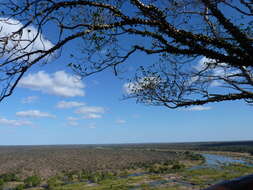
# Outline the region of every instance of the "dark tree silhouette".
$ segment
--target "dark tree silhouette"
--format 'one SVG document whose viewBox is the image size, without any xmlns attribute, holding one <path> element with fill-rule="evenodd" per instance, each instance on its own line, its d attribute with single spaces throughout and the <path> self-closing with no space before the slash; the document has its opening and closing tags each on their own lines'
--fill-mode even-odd
<svg viewBox="0 0 253 190">
<path fill-rule="evenodd" d="M 138 102 L 154 105 L 160 105 L 172 108 L 194 105 L 201 105 L 211 102 L 216 102 L 232 100 L 244 100 L 250 104 L 253 99 L 253 79 L 252 75 L 253 63 L 253 35 L 252 31 L 253 21 L 253 0 L 247 0 L 116 0 L 96 0 L 92 1 L 80 0 L 3 0 L 0 4 L 0 51 L 1 59 L 0 66 L 1 100 L 12 94 L 22 76 L 35 64 L 47 63 L 61 55 L 62 49 L 67 43 L 75 42 L 80 44 L 78 54 L 69 55 L 76 61 L 68 65 L 78 74 L 85 76 L 99 72 L 112 67 L 116 75 L 120 66 L 132 55 L 138 52 L 142 52 L 148 55 L 156 55 L 158 61 L 151 65 L 142 63 L 140 68 L 136 70 L 136 76 L 126 86 L 128 92 L 127 97 L 136 98 Z M 50 41 L 44 38 L 43 33 L 52 29 L 54 33 L 54 39 Z"/>
</svg>

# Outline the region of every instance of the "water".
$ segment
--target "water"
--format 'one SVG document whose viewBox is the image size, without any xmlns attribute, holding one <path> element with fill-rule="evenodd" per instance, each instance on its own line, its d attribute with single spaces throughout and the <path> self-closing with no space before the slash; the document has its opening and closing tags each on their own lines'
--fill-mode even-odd
<svg viewBox="0 0 253 190">
<path fill-rule="evenodd" d="M 171 180 L 156 180 L 158 181 L 153 181 L 149 183 L 148 184 L 153 187 L 157 186 L 171 182 L 174 182 Z"/>
<path fill-rule="evenodd" d="M 177 183 L 181 185 L 183 185 L 189 187 L 193 186 L 194 184 L 184 181 L 175 179 L 169 179 L 167 180 L 163 180 L 153 181 L 149 183 L 148 184 L 153 187 L 155 187 L 163 184 L 170 183 Z"/>
<path fill-rule="evenodd" d="M 165 179 L 163 180 L 158 180 L 147 183 L 147 185 L 148 185 L 154 188 L 155 187 L 157 187 L 164 184 L 171 183 L 175 183 L 186 186 L 187 187 L 192 187 L 194 184 L 184 181 L 175 179 Z M 140 190 L 141 186 L 139 185 L 138 185 L 133 188 L 128 189 L 130 190 Z"/>
<path fill-rule="evenodd" d="M 211 154 L 203 154 L 201 155 L 205 157 L 205 165 L 209 166 L 210 167 L 215 167 L 223 165 L 234 164 L 240 164 L 251 165 L 245 161 L 241 159 L 235 159 L 231 157 L 219 155 Z"/>
<path fill-rule="evenodd" d="M 189 169 L 193 170 L 192 169 L 210 168 L 219 168 L 224 165 L 235 164 L 243 164 L 249 166 L 253 166 L 253 164 L 251 164 L 241 159 L 237 159 L 230 157 L 221 155 L 211 154 L 200 154 L 205 158 L 205 162 L 204 164 L 199 166 L 195 166 Z"/>
<path fill-rule="evenodd" d="M 136 173 L 130 174 L 126 176 L 122 177 L 124 178 L 131 177 L 135 177 L 142 176 L 146 174 L 148 174 L 148 172 L 139 172 L 141 173 Z"/>
</svg>

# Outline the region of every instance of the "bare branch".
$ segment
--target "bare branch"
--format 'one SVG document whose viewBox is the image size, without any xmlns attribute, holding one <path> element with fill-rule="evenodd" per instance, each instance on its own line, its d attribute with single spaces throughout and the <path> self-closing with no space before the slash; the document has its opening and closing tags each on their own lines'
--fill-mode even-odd
<svg viewBox="0 0 253 190">
<path fill-rule="evenodd" d="M 11 1 L 6 0 L 4 3 L 0 3 L 0 7 L 3 11 L 0 21 L 0 54 L 2 58 L 0 64 L 0 82 L 2 86 L 0 101 L 12 94 L 22 76 L 35 64 L 45 64 L 60 56 L 67 43 L 76 48 L 70 56 L 74 63 L 68 64 L 74 71 L 83 77 L 97 73 L 109 68 L 113 69 L 115 76 L 120 73 L 120 65 L 126 62 L 129 57 L 140 51 L 157 58 L 157 62 L 153 64 L 142 63 L 143 67 L 136 71 L 136 77 L 130 81 L 131 88 L 127 97 L 133 97 L 139 102 L 151 105 L 160 105 L 173 108 L 195 105 L 201 105 L 206 103 L 241 99 L 247 101 L 252 100 L 253 78 L 253 40 L 252 25 L 250 21 L 252 14 L 252 3 L 244 0 L 237 1 L 233 0 L 229 1 L 191 0 L 166 1 L 162 2 L 150 0 L 144 1 L 139 0 L 115 1 L 61 0 L 57 1 L 47 0 L 36 1 L 31 0 Z M 50 36 L 46 39 L 44 35 L 49 30 L 55 31 L 54 35 Z M 233 17 L 226 12 L 233 11 Z M 229 9 L 223 13 L 223 8 Z"/>
</svg>

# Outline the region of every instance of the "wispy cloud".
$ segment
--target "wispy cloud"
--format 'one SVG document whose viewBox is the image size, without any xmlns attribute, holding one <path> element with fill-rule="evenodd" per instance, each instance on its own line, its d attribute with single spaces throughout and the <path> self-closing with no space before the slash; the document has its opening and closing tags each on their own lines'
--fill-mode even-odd
<svg viewBox="0 0 253 190">
<path fill-rule="evenodd" d="M 1 117 L 0 118 L 0 123 L 1 125 L 12 126 L 31 126 L 33 123 L 31 121 L 23 120 L 11 120 Z"/>
<path fill-rule="evenodd" d="M 106 110 L 102 107 L 94 106 L 84 106 L 79 108 L 75 111 L 75 112 L 79 114 L 96 113 L 104 113 L 105 111 Z"/>
<path fill-rule="evenodd" d="M 40 118 L 43 117 L 50 118 L 54 118 L 57 116 L 44 112 L 42 112 L 38 110 L 28 110 L 26 111 L 21 111 L 16 113 L 17 116 L 24 117 Z"/>
<path fill-rule="evenodd" d="M 70 116 L 66 118 L 67 122 L 66 125 L 69 126 L 79 126 L 79 124 L 78 120 L 80 120 L 80 118 Z"/>
<path fill-rule="evenodd" d="M 212 107 L 206 106 L 202 106 L 198 105 L 200 106 L 194 106 L 184 109 L 186 111 L 204 111 L 212 109 Z"/>
<path fill-rule="evenodd" d="M 93 113 L 90 113 L 86 114 L 82 117 L 85 119 L 97 119 L 102 117 L 102 115 Z"/>
<path fill-rule="evenodd" d="M 73 117 L 70 116 L 70 117 L 65 118 L 69 121 L 75 121 L 79 120 L 79 118 Z"/>
<path fill-rule="evenodd" d="M 83 106 L 86 104 L 82 102 L 70 101 L 60 101 L 56 106 L 56 107 L 61 109 L 66 108 L 70 108 Z"/>
<path fill-rule="evenodd" d="M 125 124 L 126 122 L 126 120 L 121 119 L 117 119 L 115 122 L 115 123 L 120 124 Z"/>
<path fill-rule="evenodd" d="M 21 102 L 24 104 L 29 104 L 35 102 L 37 99 L 38 101 L 38 96 L 27 96 L 29 97 L 23 98 Z"/>
<path fill-rule="evenodd" d="M 86 119 L 97 119 L 102 117 L 101 113 L 102 114 L 105 113 L 105 109 L 103 107 L 93 106 L 85 106 L 78 108 L 75 112 L 75 113 L 83 115 L 83 118 Z"/>
<path fill-rule="evenodd" d="M 80 124 L 76 121 L 69 121 L 68 120 L 67 125 L 72 126 L 78 126 Z"/>
<path fill-rule="evenodd" d="M 30 74 L 24 77 L 20 80 L 19 87 L 26 88 L 33 90 L 40 91 L 44 93 L 60 96 L 67 97 L 84 96 L 85 94 L 84 90 L 85 86 L 77 75 L 70 75 L 68 74 L 64 71 L 58 71 L 52 74 L 47 73 L 44 71 L 40 71 L 34 74 Z"/>
</svg>

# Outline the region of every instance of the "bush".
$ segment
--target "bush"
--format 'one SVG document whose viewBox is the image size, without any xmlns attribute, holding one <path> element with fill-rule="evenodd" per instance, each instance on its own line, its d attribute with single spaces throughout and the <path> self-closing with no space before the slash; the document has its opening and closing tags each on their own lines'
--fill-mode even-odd
<svg viewBox="0 0 253 190">
<path fill-rule="evenodd" d="M 23 185 L 25 184 L 20 184 L 14 189 L 17 190 L 23 190 L 25 186 Z"/>
<path fill-rule="evenodd" d="M 4 180 L 0 178 L 0 190 L 3 190 Z"/>
<path fill-rule="evenodd" d="M 185 165 L 179 163 L 175 163 L 177 164 L 172 165 L 171 169 L 174 170 L 180 170 L 185 168 Z"/>
<path fill-rule="evenodd" d="M 17 179 L 16 175 L 12 173 L 7 173 L 9 174 L 2 174 L 0 177 L 4 182 L 18 181 L 17 180 Z"/>
<path fill-rule="evenodd" d="M 188 151 L 186 151 L 185 154 L 188 159 L 189 157 L 189 159 L 194 161 L 195 160 L 205 160 L 205 158 L 200 154 L 195 153 Z"/>
<path fill-rule="evenodd" d="M 164 173 L 168 173 L 169 172 L 169 168 L 168 165 L 162 164 L 155 164 L 151 166 L 148 171 L 152 173 L 160 174 Z"/>
<path fill-rule="evenodd" d="M 48 188 L 49 190 L 53 190 L 53 189 L 61 184 L 61 182 L 55 177 L 51 178 L 50 178 L 47 183 L 48 183 Z"/>
<path fill-rule="evenodd" d="M 41 182 L 41 181 L 40 177 L 36 176 L 29 176 L 31 177 L 27 177 L 24 181 L 25 185 L 25 187 L 34 187 L 38 186 Z"/>
</svg>

